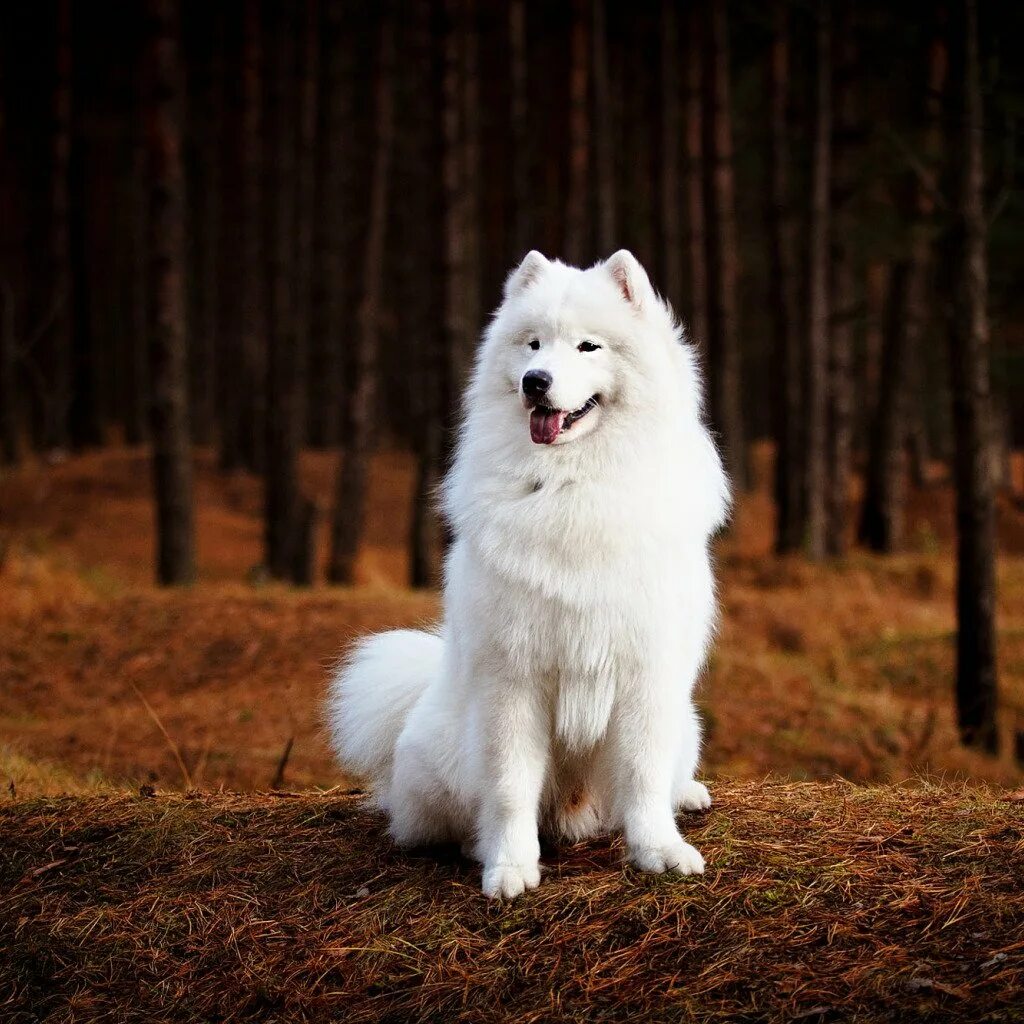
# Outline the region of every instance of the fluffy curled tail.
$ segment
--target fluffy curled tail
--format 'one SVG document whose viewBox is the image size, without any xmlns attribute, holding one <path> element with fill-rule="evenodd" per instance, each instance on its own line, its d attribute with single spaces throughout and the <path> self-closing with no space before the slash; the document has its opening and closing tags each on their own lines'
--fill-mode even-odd
<svg viewBox="0 0 1024 1024">
<path fill-rule="evenodd" d="M 330 685 L 327 712 L 334 750 L 345 769 L 366 779 L 377 793 L 385 789 L 390 781 L 396 743 L 415 702 L 431 682 L 440 675 L 444 644 L 438 635 L 414 630 L 399 630 L 374 635 L 363 639 L 338 669 Z"/>
</svg>

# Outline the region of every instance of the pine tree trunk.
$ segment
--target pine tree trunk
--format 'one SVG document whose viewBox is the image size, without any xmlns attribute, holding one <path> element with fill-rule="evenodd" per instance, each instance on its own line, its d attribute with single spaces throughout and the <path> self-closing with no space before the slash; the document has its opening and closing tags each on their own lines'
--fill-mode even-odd
<svg viewBox="0 0 1024 1024">
<path fill-rule="evenodd" d="M 741 400 L 741 373 L 738 331 L 739 270 L 735 215 L 735 193 L 729 72 L 729 47 L 727 17 L 724 3 L 711 2 L 707 5 L 709 34 L 705 42 L 706 61 L 704 69 L 705 95 L 704 137 L 706 204 L 708 212 L 707 255 L 709 332 L 708 351 L 710 410 L 712 426 L 721 434 L 727 468 L 736 489 L 743 491 L 747 485 L 746 454 Z"/>
<path fill-rule="evenodd" d="M 811 199 L 808 263 L 808 313 L 806 365 L 806 464 L 805 497 L 807 513 L 807 543 L 809 556 L 819 561 L 827 554 L 827 525 L 829 370 L 829 267 L 831 148 L 831 57 L 830 0 L 820 0 L 816 13 L 815 54 L 815 81 Z"/>
<path fill-rule="evenodd" d="M 513 226 L 512 230 L 514 259 L 519 260 L 534 246 L 531 195 L 532 149 L 530 143 L 527 63 L 526 0 L 509 0 L 508 12 L 510 95 L 511 102 L 510 113 L 512 144 L 512 199 L 510 215 Z"/>
<path fill-rule="evenodd" d="M 263 131 L 263 37 L 260 0 L 243 0 L 241 146 L 243 219 L 239 254 L 242 265 L 240 335 L 238 341 L 238 383 L 242 396 L 238 433 L 242 465 L 251 471 L 260 471 L 264 464 L 266 432 L 266 359 L 267 327 L 264 303 L 264 248 L 263 225 L 264 196 L 262 139 Z"/>
<path fill-rule="evenodd" d="M 51 374 L 49 393 L 44 396 L 43 444 L 50 448 L 63 448 L 69 444 L 69 418 L 73 387 L 73 289 L 70 222 L 70 184 L 72 131 L 72 0 L 57 0 L 56 61 L 53 107 L 53 143 L 50 217 L 51 302 L 53 311 L 50 352 Z"/>
<path fill-rule="evenodd" d="M 149 296 L 148 208 L 149 204 L 145 112 L 141 105 L 132 107 L 135 111 L 130 190 L 131 231 L 130 235 L 131 289 L 129 297 L 130 336 L 126 348 L 128 381 L 124 414 L 125 441 L 132 445 L 144 443 L 149 437 L 150 380 L 149 367 Z M 146 72 L 140 67 L 135 77 L 141 86 Z"/>
<path fill-rule="evenodd" d="M 13 255 L 7 249 L 7 239 L 4 239 L 0 251 L 0 465 L 13 465 L 19 461 L 21 453 L 19 433 L 21 412 L 17 386 L 18 368 L 15 333 L 15 289 L 7 276 L 10 268 L 9 261 Z M 10 162 L 9 124 L 7 120 L 6 97 L 0 93 L 0 212 L 7 216 L 10 207 L 7 197 L 13 192 L 12 173 Z M 0 64 L 0 74 L 5 70 Z"/>
<path fill-rule="evenodd" d="M 858 302 L 857 278 L 853 245 L 858 219 L 854 206 L 858 187 L 856 161 L 859 138 L 856 86 L 858 71 L 857 25 L 851 8 L 845 8 L 836 31 L 835 114 L 830 205 L 833 229 L 830 233 L 831 267 L 832 271 L 829 358 L 829 398 L 827 443 L 826 552 L 830 557 L 842 557 L 846 552 L 853 435 L 853 366 L 854 332 Z"/>
<path fill-rule="evenodd" d="M 193 181 L 199 194 L 191 196 L 193 246 L 197 263 L 194 282 L 195 299 L 194 304 L 195 315 L 190 336 L 192 347 L 190 354 L 190 410 L 193 439 L 196 444 L 210 444 L 214 436 L 214 425 L 217 418 L 217 360 L 221 297 L 219 286 L 223 186 L 220 141 L 226 129 L 225 98 L 226 87 L 223 48 L 224 25 L 222 13 L 214 12 L 214 52 L 202 76 L 197 75 L 197 87 L 190 94 L 190 119 L 195 121 L 200 149 L 195 158 L 197 166 Z"/>
<path fill-rule="evenodd" d="M 585 0 L 572 0 L 572 23 L 570 29 L 568 147 L 569 168 L 564 251 L 567 262 L 576 265 L 583 263 L 589 251 L 589 240 L 587 230 L 589 203 L 588 185 L 590 178 L 589 153 L 590 124 L 589 111 L 589 19 Z"/>
<path fill-rule="evenodd" d="M 293 7 L 286 5 L 271 24 L 275 41 L 267 72 L 266 108 L 267 128 L 265 157 L 268 210 L 266 238 L 268 317 L 268 349 L 265 499 L 265 560 L 268 573 L 275 579 L 289 579 L 294 562 L 300 512 L 298 461 L 300 422 L 299 396 L 302 378 L 296 334 L 294 260 L 296 149 L 296 21 Z"/>
<path fill-rule="evenodd" d="M 409 381 L 409 406 L 413 428 L 413 444 L 417 460 L 409 539 L 409 576 L 412 587 L 425 588 L 436 583 L 438 526 L 434 497 L 440 469 L 442 409 L 439 404 L 439 376 L 447 364 L 444 349 L 445 337 L 439 316 L 442 281 L 438 266 L 424 267 L 423 253 L 432 250 L 440 233 L 440 199 L 437 169 L 440 152 L 437 145 L 438 127 L 432 16 L 433 0 L 416 0 L 411 6 L 406 57 L 397 74 L 404 75 L 408 126 L 396 136 L 395 212 L 400 221 L 395 228 L 406 242 L 398 252 L 398 279 L 404 289 L 398 305 L 399 331 L 409 344 L 411 371 Z"/>
<path fill-rule="evenodd" d="M 922 427 L 915 377 L 923 354 L 921 348 L 926 317 L 927 290 L 931 260 L 931 237 L 934 203 L 930 190 L 913 171 L 903 189 L 909 198 L 905 211 L 910 223 L 910 253 L 892 271 L 875 411 L 872 421 L 865 478 L 865 494 L 860 518 L 859 539 L 876 552 L 895 552 L 903 543 L 905 519 L 902 505 L 906 495 L 904 444 L 915 420 Z M 937 36 L 930 45 L 925 103 L 926 129 L 923 150 L 930 169 L 936 163 L 941 142 L 942 97 L 948 63 L 944 41 Z"/>
<path fill-rule="evenodd" d="M 783 0 L 777 0 L 773 9 L 773 33 L 769 59 L 768 92 L 770 111 L 770 132 L 768 208 L 770 287 L 772 304 L 775 362 L 777 371 L 775 421 L 776 452 L 775 487 L 777 522 L 776 548 L 780 553 L 796 551 L 802 546 L 804 535 L 803 501 L 802 371 L 796 269 L 795 226 L 789 172 L 790 165 L 788 115 L 790 65 L 787 8 Z"/>
<path fill-rule="evenodd" d="M 958 143 L 951 151 L 960 156 L 956 185 L 955 227 L 952 240 L 954 276 L 954 311 L 951 334 L 951 376 L 955 446 L 954 471 L 957 490 L 957 668 L 956 689 L 958 724 L 963 742 L 995 754 L 998 750 L 995 606 L 995 520 L 992 459 L 989 329 L 987 313 L 987 226 L 984 208 L 983 125 L 976 0 L 961 0 L 961 18 L 955 19 L 964 51 L 960 75 L 962 128 Z"/>
<path fill-rule="evenodd" d="M 617 220 L 614 151 L 614 121 L 611 97 L 606 16 L 606 0 L 592 0 L 592 56 L 593 66 L 595 179 L 596 186 L 598 239 L 600 255 L 605 258 L 619 248 Z"/>
<path fill-rule="evenodd" d="M 219 468 L 229 473 L 242 467 L 242 418 L 244 382 L 243 367 L 245 265 L 241 245 L 245 237 L 244 166 L 242 150 L 243 126 L 245 113 L 242 82 L 244 62 L 245 10 L 243 3 L 231 6 L 225 16 L 222 58 L 223 68 L 223 131 L 216 141 L 221 177 L 220 210 L 220 251 L 223 257 L 218 262 L 219 315 L 215 357 L 218 370 L 215 384 L 217 437 Z M 239 247 L 229 258 L 229 242 Z"/>
<path fill-rule="evenodd" d="M 180 117 L 181 91 L 178 8 L 176 0 L 149 0 L 150 38 L 147 145 L 150 192 L 149 230 L 150 312 L 149 329 L 153 396 L 151 426 L 157 526 L 157 578 L 162 585 L 189 584 L 195 576 L 192 477 L 187 391 L 187 339 L 184 302 L 185 252 L 182 147 Z"/>
<path fill-rule="evenodd" d="M 386 12 L 381 21 L 375 96 L 376 137 L 372 171 L 368 230 L 363 265 L 363 293 L 358 315 L 351 434 L 337 477 L 329 577 L 332 583 L 351 584 L 365 521 L 366 487 L 369 464 L 377 431 L 377 384 L 380 319 L 383 294 L 385 249 L 394 129 L 393 101 L 394 50 L 393 27 Z"/>
<path fill-rule="evenodd" d="M 706 230 L 703 109 L 703 21 L 698 4 L 690 4 L 686 40 L 686 187 L 688 223 L 689 295 L 689 337 L 705 351 L 708 344 L 708 316 L 707 245 Z"/>
<path fill-rule="evenodd" d="M 679 105 L 680 87 L 677 72 L 679 61 L 679 44 L 675 0 L 662 0 L 661 19 L 661 80 L 662 102 L 661 163 L 661 214 L 663 253 L 663 292 L 677 309 L 682 301 L 682 253 L 680 220 L 679 135 L 681 124 Z"/>
<path fill-rule="evenodd" d="M 78 451 L 101 446 L 105 440 L 102 405 L 105 377 L 101 363 L 101 353 L 93 320 L 94 285 L 89 272 L 95 258 L 93 250 L 96 240 L 89 236 L 87 214 L 94 201 L 93 182 L 89 181 L 82 135 L 77 117 L 73 113 L 69 169 L 69 251 L 71 263 L 70 292 L 69 296 L 72 342 L 71 389 L 67 409 L 68 436 L 71 446 Z"/>
<path fill-rule="evenodd" d="M 472 360 L 483 317 L 481 302 L 481 270 L 482 266 L 481 233 L 481 208 L 479 37 L 478 14 L 475 0 L 463 0 L 460 37 L 462 68 L 463 177 L 464 229 L 464 303 L 464 335 L 461 348 L 461 362 L 467 367 Z"/>
<path fill-rule="evenodd" d="M 869 436 L 868 457 L 865 476 L 865 495 L 859 526 L 859 539 L 875 551 L 890 552 L 898 548 L 902 541 L 904 528 L 903 509 L 905 474 L 901 437 L 903 380 L 909 336 L 907 316 L 908 296 L 914 277 L 909 261 L 900 261 L 891 269 L 879 375 L 878 398 Z"/>
<path fill-rule="evenodd" d="M 942 158 L 943 140 L 944 99 L 949 71 L 949 50 L 942 32 L 945 15 L 941 8 L 936 14 L 937 25 L 929 46 L 927 89 L 924 102 L 925 126 L 922 154 L 929 179 L 926 183 L 915 175 L 910 185 L 913 225 L 911 236 L 911 263 L 916 278 L 907 312 L 910 329 L 906 375 L 905 436 L 911 480 L 916 488 L 927 484 L 930 449 L 925 413 L 924 376 L 926 353 L 924 345 L 929 315 L 929 291 L 936 271 L 932 240 L 936 215 L 934 189 L 938 180 L 937 168 Z"/>
<path fill-rule="evenodd" d="M 460 6 L 459 0 L 444 0 L 445 21 L 442 44 L 442 177 L 444 220 L 443 226 L 444 352 L 447 363 L 438 374 L 437 381 L 440 405 L 444 415 L 442 471 L 450 464 L 451 446 L 458 414 L 457 401 L 462 377 L 461 344 L 465 334 L 465 216 L 462 151 L 461 82 L 458 25 Z"/>
<path fill-rule="evenodd" d="M 352 119 L 353 38 L 346 30 L 346 11 L 344 0 L 325 0 L 323 58 L 324 71 L 320 114 L 321 132 L 318 141 L 316 187 L 317 196 L 313 238 L 314 252 L 313 264 L 312 329 L 310 356 L 310 441 L 318 447 L 333 447 L 340 442 L 345 389 L 342 373 L 346 318 L 350 302 L 348 282 L 353 275 L 346 267 L 346 240 L 352 233 L 347 221 L 352 204 L 349 198 L 355 192 Z"/>
<path fill-rule="evenodd" d="M 296 216 L 294 270 L 295 296 L 294 318 L 296 345 L 294 352 L 299 376 L 297 407 L 298 443 L 301 448 L 308 438 L 309 409 L 308 386 L 312 331 L 314 228 L 317 212 L 316 200 L 317 132 L 319 120 L 321 0 L 305 0 L 301 25 L 302 43 L 299 70 L 299 122 L 295 204 Z"/>
<path fill-rule="evenodd" d="M 905 443 L 907 450 L 907 465 L 910 481 L 916 489 L 927 487 L 930 479 L 931 443 L 929 438 L 925 397 L 922 390 L 925 386 L 922 363 L 924 354 L 918 342 L 923 336 L 927 315 L 924 300 L 928 297 L 922 293 L 922 304 L 916 314 L 907 314 L 915 317 L 915 321 L 922 329 L 915 337 L 908 362 L 906 383 L 907 399 L 905 407 Z"/>
<path fill-rule="evenodd" d="M 14 291 L 8 281 L 0 279 L 0 465 L 12 465 L 17 463 L 21 457 L 20 430 L 20 406 L 17 384 L 18 365 L 16 349 L 15 328 Z M 0 110 L 0 131 L 4 131 L 3 112 Z"/>
<path fill-rule="evenodd" d="M 889 263 L 873 258 L 864 269 L 863 288 L 865 308 L 865 319 L 861 374 L 865 390 L 864 403 L 870 410 L 877 408 L 884 337 L 883 325 L 885 318 L 886 297 L 888 290 Z"/>
</svg>

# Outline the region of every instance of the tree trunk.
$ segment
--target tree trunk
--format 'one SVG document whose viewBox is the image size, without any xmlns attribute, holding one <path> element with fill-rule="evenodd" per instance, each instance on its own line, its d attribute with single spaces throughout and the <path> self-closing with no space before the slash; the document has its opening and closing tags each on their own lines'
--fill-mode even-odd
<svg viewBox="0 0 1024 1024">
<path fill-rule="evenodd" d="M 221 297 L 219 286 L 223 186 L 220 141 L 227 127 L 225 108 L 224 27 L 223 11 L 213 11 L 214 51 L 202 74 L 195 74 L 195 88 L 190 91 L 190 119 L 194 121 L 199 148 L 193 159 L 197 169 L 190 183 L 198 194 L 190 196 L 193 243 L 196 265 L 194 279 L 194 317 L 190 334 L 190 409 L 193 439 L 196 444 L 211 444 L 214 434 L 214 424 L 217 417 L 217 360 Z"/>
<path fill-rule="evenodd" d="M 529 109 L 527 67 L 526 0 L 509 0 L 509 63 L 511 108 L 510 113 L 512 144 L 512 199 L 511 220 L 513 225 L 514 259 L 519 261 L 535 243 L 533 237 L 531 182 L 532 162 L 531 134 L 528 121 Z"/>
<path fill-rule="evenodd" d="M 91 279 L 90 271 L 95 259 L 94 248 L 102 247 L 102 240 L 89 236 L 88 213 L 94 202 L 95 188 L 89 178 L 84 141 L 78 118 L 73 113 L 69 170 L 69 214 L 68 223 L 71 270 L 69 299 L 72 343 L 71 388 L 67 405 L 67 424 L 69 443 L 78 451 L 101 446 L 105 440 L 102 405 L 105 377 L 101 363 L 101 352 L 93 318 L 95 284 Z"/>
<path fill-rule="evenodd" d="M 705 98 L 704 140 L 706 199 L 709 221 L 706 238 L 707 248 L 709 332 L 708 347 L 711 422 L 722 438 L 726 464 L 735 488 L 743 491 L 747 486 L 746 456 L 742 410 L 740 354 L 738 344 L 738 254 L 735 217 L 735 193 L 729 72 L 729 45 L 726 9 L 724 3 L 712 2 L 707 5 L 709 33 L 704 45 L 708 58 L 704 66 Z"/>
<path fill-rule="evenodd" d="M 926 317 L 926 295 L 931 259 L 931 222 L 935 213 L 932 191 L 936 182 L 923 183 L 916 172 L 912 172 L 903 189 L 910 198 L 905 210 L 911 221 L 909 255 L 893 269 L 874 417 L 872 422 L 865 479 L 865 494 L 859 529 L 860 540 L 875 551 L 892 552 L 903 544 L 906 464 L 903 451 L 911 420 L 921 421 L 919 402 L 912 383 L 922 357 L 921 347 Z M 936 37 L 929 48 L 927 92 L 925 98 L 926 128 L 923 150 L 930 169 L 935 163 L 941 143 L 941 106 L 948 61 L 944 41 Z"/>
<path fill-rule="evenodd" d="M 458 28 L 459 0 L 446 0 L 444 7 L 445 21 L 443 37 L 442 100 L 442 170 L 443 204 L 444 341 L 443 348 L 447 364 L 438 374 L 437 386 L 444 417 L 442 471 L 446 470 L 451 458 L 451 446 L 458 414 L 457 401 L 462 377 L 461 342 L 465 334 L 465 309 L 464 288 L 465 266 L 465 213 L 461 154 L 463 129 L 460 106 L 461 82 Z"/>
<path fill-rule="evenodd" d="M 806 469 L 805 490 L 808 555 L 819 561 L 827 554 L 827 523 L 829 372 L 829 268 L 831 145 L 831 55 L 830 0 L 820 0 L 816 12 L 814 117 L 808 276 L 808 314 L 806 366 Z"/>
<path fill-rule="evenodd" d="M 43 444 L 50 448 L 65 448 L 69 442 L 69 418 L 73 387 L 73 310 L 70 217 L 70 184 L 72 129 L 72 0 L 58 0 L 57 11 L 56 66 L 53 103 L 53 148 L 51 174 L 50 239 L 52 325 L 50 350 L 51 370 L 48 393 L 43 396 Z"/>
<path fill-rule="evenodd" d="M 405 286 L 398 305 L 399 332 L 409 345 L 410 372 L 408 400 L 413 429 L 413 444 L 417 461 L 409 539 L 409 576 L 412 587 L 425 588 L 436 583 L 438 526 L 434 497 L 440 466 L 443 410 L 439 403 L 439 377 L 447 365 L 444 331 L 439 317 L 442 282 L 438 265 L 424 266 L 423 254 L 432 250 L 440 233 L 440 190 L 436 168 L 440 158 L 436 96 L 437 84 L 432 31 L 432 0 L 417 0 L 411 7 L 406 55 L 399 77 L 404 71 L 408 127 L 396 136 L 395 213 L 401 220 L 396 229 L 407 242 L 398 250 L 398 279 Z"/>
<path fill-rule="evenodd" d="M 992 460 L 989 328 L 987 313 L 987 226 L 984 208 L 983 125 L 976 0 L 961 0 L 962 21 L 957 17 L 959 43 L 964 50 L 960 77 L 962 120 L 960 139 L 950 151 L 960 155 L 956 184 L 955 227 L 951 241 L 954 264 L 953 320 L 951 326 L 951 378 L 956 446 L 954 468 L 957 491 L 957 667 L 956 690 L 958 723 L 963 743 L 994 753 L 998 752 L 995 605 L 995 523 Z"/>
<path fill-rule="evenodd" d="M 295 294 L 294 325 L 296 344 L 294 352 L 299 376 L 297 410 L 299 447 L 303 446 L 308 436 L 309 407 L 308 394 L 308 372 L 312 342 L 312 316 L 314 236 L 314 226 L 317 215 L 316 199 L 317 139 L 320 95 L 320 34 L 322 25 L 320 0 L 305 0 L 301 27 L 302 35 L 301 58 L 298 71 L 299 81 L 299 122 L 295 204 L 296 216 L 294 270 Z"/>
<path fill-rule="evenodd" d="M 184 298 L 185 258 L 183 179 L 180 117 L 181 87 L 178 10 L 176 0 L 149 0 L 150 40 L 147 145 L 150 191 L 149 232 L 150 279 L 149 324 L 153 396 L 151 425 L 157 528 L 157 578 L 162 585 L 189 584 L 195 576 L 192 476 L 187 394 L 187 341 Z"/>
<path fill-rule="evenodd" d="M 15 334 L 15 287 L 8 277 L 15 254 L 8 246 L 10 239 L 6 237 L 0 240 L 0 344 L 0 465 L 13 465 L 19 461 L 21 453 L 19 433 L 21 412 L 18 391 L 18 365 Z M 7 218 L 12 214 L 14 185 L 10 157 L 9 127 L 6 97 L 0 92 L 0 214 Z M 5 68 L 0 64 L 0 76 Z"/>
<path fill-rule="evenodd" d="M 679 84 L 677 72 L 679 61 L 679 46 L 675 0 L 662 0 L 661 19 L 661 79 L 662 101 L 661 162 L 661 213 L 663 256 L 663 292 L 677 309 L 682 301 L 682 250 L 680 232 L 679 136 L 681 124 L 679 105 Z"/>
<path fill-rule="evenodd" d="M 859 129 L 856 91 L 859 61 L 856 16 L 846 7 L 838 23 L 835 41 L 837 52 L 834 88 L 835 94 L 835 115 L 830 206 L 834 229 L 830 233 L 831 267 L 831 295 L 829 361 L 829 398 L 827 447 L 826 552 L 830 557 L 840 557 L 846 554 L 849 518 L 849 496 L 853 442 L 854 350 L 854 331 L 858 313 L 858 292 L 854 241 L 858 220 L 856 205 L 858 184 L 856 160 L 859 143 Z"/>
<path fill-rule="evenodd" d="M 592 0 L 592 55 L 593 67 L 595 178 L 597 198 L 597 223 L 600 255 L 605 258 L 619 248 L 617 221 L 614 150 L 614 126 L 608 58 L 606 11 L 607 0 Z"/>
<path fill-rule="evenodd" d="M 472 360 L 483 316 L 481 304 L 481 277 L 482 261 L 481 238 L 481 208 L 479 37 L 478 14 L 475 0 L 463 0 L 460 32 L 462 100 L 462 136 L 464 227 L 464 335 L 461 348 L 461 363 L 467 367 Z"/>
<path fill-rule="evenodd" d="M 589 116 L 589 20 L 585 0 L 572 0 L 572 21 L 570 29 L 568 147 L 569 168 L 564 252 L 568 263 L 579 265 L 587 258 L 590 242 L 587 234 L 588 212 L 588 183 L 590 179 L 589 154 L 590 121 Z"/>
<path fill-rule="evenodd" d="M 345 347 L 345 328 L 350 300 L 349 280 L 353 275 L 346 263 L 346 240 L 352 235 L 348 214 L 353 205 L 349 197 L 356 191 L 353 147 L 353 38 L 346 30 L 346 11 L 344 0 L 325 0 L 323 60 L 324 69 L 320 115 L 321 130 L 318 142 L 316 188 L 317 196 L 313 235 L 314 255 L 313 261 L 312 332 L 310 343 L 310 441 L 318 447 L 334 447 L 340 440 L 345 388 L 342 377 L 342 354 Z"/>
<path fill-rule="evenodd" d="M 297 357 L 294 262 L 296 150 L 296 29 L 295 8 L 285 5 L 273 23 L 275 43 L 267 73 L 266 110 L 266 180 L 269 203 L 266 238 L 268 317 L 268 350 L 265 499 L 265 563 L 270 576 L 277 579 L 289 579 L 295 560 L 301 508 L 298 472 L 300 417 L 301 359 Z"/>
<path fill-rule="evenodd" d="M 706 221 L 704 181 L 705 177 L 703 137 L 703 21 L 698 4 L 691 4 L 689 10 L 686 52 L 686 185 L 688 224 L 688 245 L 690 288 L 689 337 L 705 351 L 708 341 L 707 303 L 708 299 Z"/>
<path fill-rule="evenodd" d="M 338 471 L 332 534 L 332 546 L 329 576 L 332 583 L 351 584 L 365 520 L 366 481 L 377 430 L 376 403 L 379 325 L 383 290 L 384 264 L 394 126 L 393 121 L 393 76 L 394 54 L 393 27 L 386 13 L 381 19 L 375 102 L 376 137 L 372 171 L 368 230 L 363 265 L 363 294 L 359 310 L 355 357 L 351 435 Z"/>
<path fill-rule="evenodd" d="M 124 429 L 126 442 L 131 445 L 144 443 L 149 437 L 150 382 L 149 367 L 149 303 L 148 202 L 149 204 L 145 112 L 143 104 L 133 104 L 134 115 L 129 198 L 131 224 L 129 246 L 131 267 L 129 271 L 131 289 L 129 297 L 130 336 L 126 347 L 128 380 L 124 413 Z M 140 65 L 134 77 L 141 93 L 146 71 Z"/>
<path fill-rule="evenodd" d="M 264 203 L 262 136 L 263 132 L 263 38 L 260 0 L 245 0 L 243 12 L 241 146 L 243 219 L 239 254 L 242 265 L 240 334 L 238 340 L 238 383 L 242 396 L 239 427 L 239 445 L 243 467 L 258 472 L 264 465 L 266 430 L 266 319 L 264 303 L 264 261 L 263 215 Z"/>
<path fill-rule="evenodd" d="M 773 10 L 773 33 L 769 58 L 768 92 L 770 111 L 770 131 L 768 208 L 770 288 L 772 304 L 775 362 L 777 372 L 775 418 L 776 455 L 775 488 L 777 512 L 776 548 L 781 553 L 797 551 L 803 543 L 805 523 L 803 515 L 802 367 L 796 270 L 795 226 L 789 172 L 790 167 L 788 113 L 790 62 L 787 8 L 783 0 L 776 0 Z"/>
<path fill-rule="evenodd" d="M 915 280 L 909 261 L 900 261 L 891 270 L 880 367 L 878 399 L 871 428 L 865 477 L 865 495 L 859 526 L 859 539 L 875 551 L 892 552 L 903 542 L 903 508 L 905 473 L 901 435 L 901 394 L 909 336 L 906 312 L 909 305 L 908 292 Z"/>
<path fill-rule="evenodd" d="M 20 436 L 20 403 L 18 399 L 17 377 L 18 369 L 15 332 L 14 290 L 7 280 L 0 278 L 0 465 L 13 465 L 19 461 L 21 453 Z M 4 131 L 3 114 L 0 110 L 0 131 Z"/>
<path fill-rule="evenodd" d="M 222 471 L 234 471 L 243 465 L 242 438 L 242 415 L 245 385 L 244 367 L 245 285 L 246 269 L 243 244 L 246 232 L 246 216 L 242 125 L 245 118 L 243 79 L 246 33 L 244 4 L 231 5 L 225 16 L 223 63 L 223 131 L 215 141 L 221 169 L 220 220 L 220 253 L 225 257 L 218 261 L 219 318 L 216 345 L 216 417 L 219 466 Z M 228 258 L 229 242 L 240 248 Z"/>
</svg>

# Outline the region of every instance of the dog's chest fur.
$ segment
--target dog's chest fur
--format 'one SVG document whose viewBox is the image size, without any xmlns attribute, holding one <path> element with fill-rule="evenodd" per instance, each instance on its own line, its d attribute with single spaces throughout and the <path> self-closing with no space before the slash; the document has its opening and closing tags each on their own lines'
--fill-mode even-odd
<svg viewBox="0 0 1024 1024">
<path fill-rule="evenodd" d="M 606 735 L 616 697 L 616 680 L 610 675 L 600 677 L 582 678 L 565 675 L 558 680 L 555 699 L 554 731 L 557 739 L 570 751 L 585 751 L 596 745 Z"/>
</svg>

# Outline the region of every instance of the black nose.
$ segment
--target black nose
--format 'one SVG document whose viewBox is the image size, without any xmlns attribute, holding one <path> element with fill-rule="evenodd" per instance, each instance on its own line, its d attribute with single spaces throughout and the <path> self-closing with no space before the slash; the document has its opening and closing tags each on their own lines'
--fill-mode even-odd
<svg viewBox="0 0 1024 1024">
<path fill-rule="evenodd" d="M 522 383 L 524 393 L 528 398 L 539 400 L 546 395 L 551 386 L 553 378 L 550 373 L 542 370 L 530 370 L 524 375 Z"/>
</svg>

